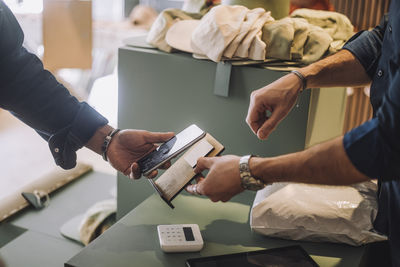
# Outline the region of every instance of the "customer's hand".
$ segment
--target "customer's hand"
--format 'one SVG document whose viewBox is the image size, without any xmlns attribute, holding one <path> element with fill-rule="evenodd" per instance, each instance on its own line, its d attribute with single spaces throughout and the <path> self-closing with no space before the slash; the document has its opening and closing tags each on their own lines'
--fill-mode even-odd
<svg viewBox="0 0 400 267">
<path fill-rule="evenodd" d="M 251 93 L 249 108 L 246 120 L 247 123 L 254 133 L 262 140 L 266 139 L 279 123 L 289 112 L 293 107 L 296 101 L 301 88 L 302 88 L 302 82 L 295 74 L 291 73 L 268 85 Z M 266 115 L 268 110 L 270 112 L 270 116 Z"/>
<path fill-rule="evenodd" d="M 241 185 L 239 170 L 239 162 L 240 158 L 232 155 L 217 157 L 205 157 L 201 158 L 197 161 L 197 165 L 194 171 L 200 173 L 205 170 L 210 169 L 206 178 L 200 175 L 200 178 L 197 179 L 197 184 L 187 186 L 186 189 L 189 193 L 196 195 L 197 194 L 204 195 L 210 198 L 214 202 L 221 201 L 225 202 L 229 200 L 234 196 L 244 190 Z"/>
<path fill-rule="evenodd" d="M 113 137 L 107 151 L 108 160 L 113 167 L 133 179 L 137 179 L 141 177 L 141 170 L 136 162 L 141 158 L 152 151 L 157 147 L 155 143 L 161 143 L 166 141 L 174 136 L 174 133 L 170 132 L 164 133 L 152 132 L 141 130 L 122 130 Z M 156 170 L 149 175 L 149 178 L 153 178 L 158 175 Z M 161 167 L 165 168 L 169 168 L 170 162 Z"/>
</svg>

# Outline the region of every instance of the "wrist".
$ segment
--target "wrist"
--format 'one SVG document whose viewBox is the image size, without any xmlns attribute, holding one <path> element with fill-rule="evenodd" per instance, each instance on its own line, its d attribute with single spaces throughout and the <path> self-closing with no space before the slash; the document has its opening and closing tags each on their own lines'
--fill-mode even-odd
<svg viewBox="0 0 400 267">
<path fill-rule="evenodd" d="M 303 93 L 302 92 L 307 89 L 307 80 L 305 76 L 298 70 L 294 70 L 290 73 L 294 75 L 300 80 L 301 84 L 299 91 L 298 89 L 299 93 Z"/>
<path fill-rule="evenodd" d="M 113 129 L 110 133 L 105 136 L 102 147 L 101 148 L 102 156 L 105 161 L 108 161 L 108 155 L 107 155 L 110 145 L 111 147 L 111 142 L 113 141 L 114 137 L 120 130 L 121 129 Z"/>
<path fill-rule="evenodd" d="M 249 162 L 249 166 L 252 174 L 253 174 L 253 176 L 261 180 L 266 184 L 281 181 L 282 175 L 281 167 L 280 166 L 279 161 L 277 161 L 275 157 L 270 158 L 252 157 Z"/>
<path fill-rule="evenodd" d="M 86 145 L 86 147 L 90 149 L 96 153 L 101 155 L 103 151 L 102 150 L 102 146 L 103 148 L 104 141 L 107 135 L 111 133 L 114 129 L 114 128 L 109 125 L 105 125 L 97 129 L 93 136 L 91 138 Z"/>
<path fill-rule="evenodd" d="M 242 188 L 248 190 L 256 191 L 261 189 L 265 187 L 266 185 L 262 180 L 258 178 L 253 175 L 249 165 L 250 159 L 254 156 L 252 155 L 245 155 L 240 158 L 239 163 L 239 168 L 241 184 Z"/>
</svg>

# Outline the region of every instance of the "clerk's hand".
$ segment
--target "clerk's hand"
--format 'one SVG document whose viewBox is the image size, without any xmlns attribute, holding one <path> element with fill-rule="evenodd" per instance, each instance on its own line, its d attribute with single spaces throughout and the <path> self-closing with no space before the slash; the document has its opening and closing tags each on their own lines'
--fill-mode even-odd
<svg viewBox="0 0 400 267">
<path fill-rule="evenodd" d="M 210 198 L 214 202 L 221 201 L 225 202 L 229 200 L 234 196 L 244 190 L 241 185 L 239 170 L 239 163 L 240 157 L 230 155 L 219 157 L 205 157 L 201 158 L 197 161 L 197 165 L 194 171 L 200 174 L 196 184 L 187 186 L 186 189 L 189 193 L 196 195 L 204 195 Z M 204 178 L 200 173 L 208 168 L 209 171 L 207 177 Z"/>
<path fill-rule="evenodd" d="M 122 130 L 113 137 L 107 151 L 108 162 L 116 169 L 133 179 L 137 179 L 141 177 L 141 172 L 138 164 L 137 163 L 138 160 L 152 151 L 157 147 L 156 143 L 161 143 L 166 141 L 173 137 L 174 133 L 170 132 L 164 133 L 144 131 L 145 130 Z M 149 178 L 154 178 L 157 174 L 157 169 L 149 175 Z M 171 164 L 168 162 L 161 167 L 163 168 L 168 168 Z"/>
<path fill-rule="evenodd" d="M 252 92 L 250 99 L 249 110 L 246 118 L 246 122 L 257 137 L 262 140 L 266 139 L 293 107 L 296 101 L 301 88 L 302 88 L 302 82 L 295 74 L 291 73 L 262 88 Z M 266 115 L 268 110 L 270 112 L 270 116 Z"/>
</svg>

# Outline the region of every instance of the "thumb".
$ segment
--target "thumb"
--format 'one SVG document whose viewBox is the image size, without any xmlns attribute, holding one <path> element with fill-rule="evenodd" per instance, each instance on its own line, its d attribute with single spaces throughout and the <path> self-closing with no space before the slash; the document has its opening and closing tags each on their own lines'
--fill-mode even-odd
<svg viewBox="0 0 400 267">
<path fill-rule="evenodd" d="M 145 138 L 146 142 L 151 143 L 157 143 L 164 142 L 170 139 L 174 136 L 174 133 L 172 132 L 147 132 L 145 136 Z"/>
<path fill-rule="evenodd" d="M 210 168 L 213 163 L 213 158 L 207 157 L 202 157 L 197 160 L 197 164 L 194 170 L 195 173 L 201 173 L 203 170 L 208 169 Z"/>
</svg>

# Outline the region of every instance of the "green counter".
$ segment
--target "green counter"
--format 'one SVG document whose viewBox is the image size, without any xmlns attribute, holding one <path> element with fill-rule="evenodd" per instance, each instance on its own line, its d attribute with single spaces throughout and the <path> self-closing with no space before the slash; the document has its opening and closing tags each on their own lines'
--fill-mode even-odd
<svg viewBox="0 0 400 267">
<path fill-rule="evenodd" d="M 225 254 L 294 245 L 301 245 L 319 265 L 324 267 L 343 266 L 355 267 L 360 265 L 366 247 L 353 247 L 346 245 L 290 241 L 279 239 L 269 238 L 252 232 L 248 223 L 250 207 L 247 202 L 250 197 L 248 191 L 236 197 L 232 201 L 225 203 L 214 203 L 207 199 L 185 195 L 178 196 L 174 201 L 176 208 L 172 210 L 156 195 L 151 196 L 130 212 L 107 231 L 66 263 L 67 267 L 86 267 L 90 266 L 103 267 L 121 267 L 125 266 L 136 267 L 175 267 L 184 266 L 187 259 L 192 258 Z M 157 224 L 192 224 L 193 222 L 199 225 L 204 241 L 204 247 L 199 253 L 164 253 L 160 248 L 157 233 Z"/>
</svg>

